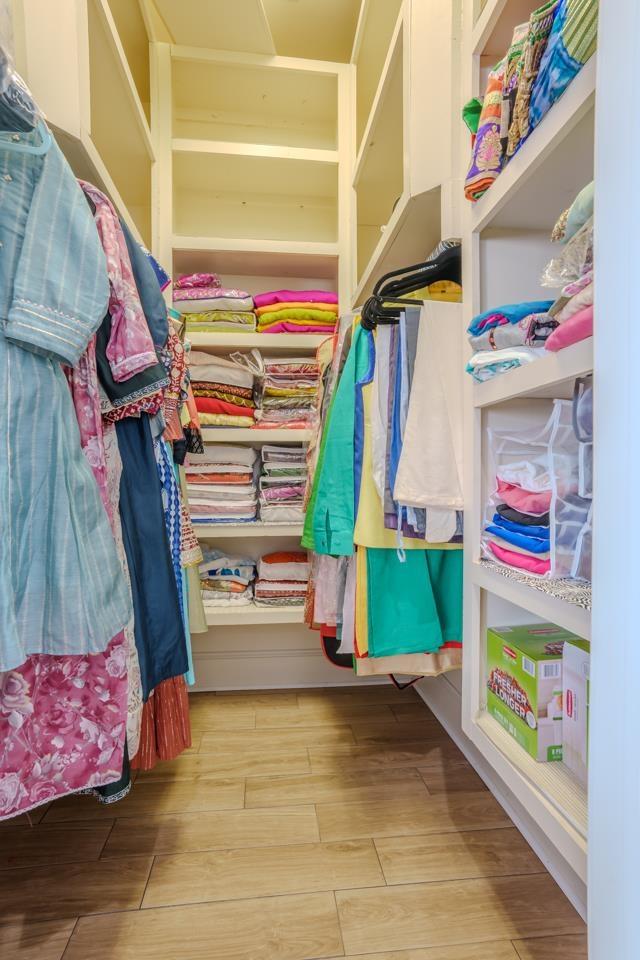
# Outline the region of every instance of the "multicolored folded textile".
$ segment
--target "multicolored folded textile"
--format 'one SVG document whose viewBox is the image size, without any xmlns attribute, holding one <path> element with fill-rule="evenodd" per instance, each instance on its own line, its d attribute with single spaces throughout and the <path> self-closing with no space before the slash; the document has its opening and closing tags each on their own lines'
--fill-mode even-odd
<svg viewBox="0 0 640 960">
<path fill-rule="evenodd" d="M 494 377 L 511 369 L 519 367 L 537 360 L 545 355 L 544 348 L 522 347 L 514 347 L 505 349 L 484 351 L 474 354 L 467 365 L 466 370 L 473 377 L 476 382 L 486 382 Z"/>
<path fill-rule="evenodd" d="M 210 287 L 221 288 L 221 282 L 217 274 L 209 273 L 195 273 L 190 275 L 184 275 L 174 282 L 174 290 L 194 288 L 206 288 Z"/>
<path fill-rule="evenodd" d="M 506 66 L 506 60 L 502 59 L 490 73 L 489 76 L 477 133 L 474 144 L 471 164 L 465 180 L 465 197 L 474 202 L 480 199 L 489 188 L 502 170 L 504 156 L 501 139 L 502 92 Z"/>
<path fill-rule="evenodd" d="M 553 300 L 535 301 L 504 305 L 490 309 L 476 316 L 469 326 L 467 331 L 470 336 L 476 336 L 487 330 L 505 323 L 516 323 L 533 314 L 547 313 L 553 305 Z"/>
<path fill-rule="evenodd" d="M 285 304 L 279 303 L 269 304 L 256 308 L 255 313 L 258 318 L 267 317 L 271 314 L 280 312 L 285 306 L 287 310 L 302 310 L 313 309 L 331 313 L 335 317 L 338 313 L 338 303 L 305 301 L 300 301 L 292 301 Z"/>
<path fill-rule="evenodd" d="M 588 60 L 594 55 L 597 46 L 598 0 L 561 0 L 557 10 L 553 26 L 531 93 L 529 112 L 531 128 L 535 128 Z"/>
<path fill-rule="evenodd" d="M 511 125 L 509 131 L 507 147 L 507 157 L 513 156 L 531 131 L 529 111 L 531 94 L 554 23 L 555 16 L 560 4 L 560 0 L 549 0 L 532 13 L 529 22 L 528 30 L 522 54 L 522 63 Z"/>
</svg>

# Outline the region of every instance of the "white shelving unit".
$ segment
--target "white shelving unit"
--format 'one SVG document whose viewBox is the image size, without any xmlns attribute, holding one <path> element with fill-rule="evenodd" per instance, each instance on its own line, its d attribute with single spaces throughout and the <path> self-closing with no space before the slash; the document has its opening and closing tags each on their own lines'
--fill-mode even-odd
<svg viewBox="0 0 640 960">
<path fill-rule="evenodd" d="M 285 353 L 306 353 L 316 350 L 328 337 L 324 335 L 306 334 L 266 334 L 258 333 L 236 334 L 224 332 L 218 333 L 190 333 L 189 338 L 192 348 L 225 351 L 258 348 L 274 354 Z"/>
<path fill-rule="evenodd" d="M 278 288 L 338 290 L 343 309 L 351 304 L 349 264 L 351 181 L 355 150 L 351 96 L 352 68 L 347 64 L 156 42 L 152 47 L 151 116 L 157 162 L 154 180 L 154 247 L 162 261 L 172 264 L 174 275 L 196 272 L 218 272 L 225 285 L 255 293 Z M 193 638 L 199 688 L 262 686 L 266 677 L 279 675 L 281 685 L 315 682 L 347 682 L 323 660 L 315 634 L 304 628 L 302 608 L 252 606 L 207 611 L 208 634 Z M 256 558 L 269 551 L 299 547 L 303 525 L 258 523 L 197 526 L 198 539 Z M 190 335 L 192 348 L 220 355 L 257 348 L 267 356 L 314 356 L 327 336 L 219 332 Z M 310 430 L 202 427 L 204 443 L 305 444 L 312 438 Z"/>
<path fill-rule="evenodd" d="M 279 524 L 259 522 L 248 523 L 203 524 L 194 524 L 194 528 L 199 540 L 205 541 L 210 539 L 227 538 L 248 538 L 263 537 L 267 538 L 282 537 L 291 537 L 299 540 L 302 536 L 303 524 Z"/>
<path fill-rule="evenodd" d="M 465 500 L 465 648 L 462 695 L 464 732 L 501 784 L 504 793 L 516 797 L 545 839 L 555 860 L 548 865 L 579 910 L 586 912 L 587 846 L 587 794 L 562 763 L 537 763 L 486 713 L 485 644 L 487 626 L 549 620 L 585 638 L 591 639 L 591 611 L 583 606 L 584 597 L 561 583 L 544 585 L 531 578 L 509 575 L 497 565 L 480 560 L 480 537 L 488 485 L 486 428 L 508 424 L 523 428 L 550 409 L 552 398 L 571 398 L 575 379 L 594 371 L 592 339 L 481 384 L 466 383 Z M 594 174 L 594 112 L 596 81 L 596 58 L 589 62 L 479 202 L 465 206 L 463 241 L 466 253 L 463 273 L 465 329 L 475 314 L 501 303 L 548 298 L 555 294 L 540 287 L 541 268 L 552 257 L 551 230 L 558 216 Z M 466 4 L 463 53 L 467 81 L 463 100 L 482 93 L 488 69 L 508 48 L 514 27 L 536 8 L 535 0 L 488 0 L 478 17 L 479 3 Z M 469 150 L 462 149 L 468 163 Z"/>
<path fill-rule="evenodd" d="M 123 7 L 121 0 L 76 0 L 72 3 L 53 4 L 45 0 L 16 0 L 14 7 L 17 64 L 56 135 L 58 142 L 76 175 L 90 181 L 107 193 L 135 235 L 147 245 L 151 244 L 151 179 L 155 157 L 148 117 L 147 90 L 137 65 L 135 79 L 117 24 L 121 26 L 129 55 L 147 45 L 142 19 Z"/>
<path fill-rule="evenodd" d="M 379 276 L 387 271 L 425 259 L 440 239 L 454 229 L 456 198 L 454 181 L 458 71 L 457 67 L 460 3 L 413 3 L 408 0 L 363 0 L 352 60 L 355 70 L 355 104 L 357 153 L 352 172 L 354 199 L 352 250 L 352 305 L 362 305 Z M 425 96 L 427 91 L 438 89 L 438 97 Z M 437 149 L 434 149 L 433 131 L 437 131 Z"/>
<path fill-rule="evenodd" d="M 211 626 L 240 626 L 268 624 L 304 624 L 304 608 L 284 606 L 262 607 L 253 603 L 249 606 L 244 606 L 233 609 L 224 608 L 207 610 L 206 614 L 207 624 Z"/>
</svg>

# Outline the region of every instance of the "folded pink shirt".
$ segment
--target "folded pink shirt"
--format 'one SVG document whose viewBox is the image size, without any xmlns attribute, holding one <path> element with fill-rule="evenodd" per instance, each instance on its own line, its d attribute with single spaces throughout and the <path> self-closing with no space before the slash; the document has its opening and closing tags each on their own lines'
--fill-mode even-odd
<svg viewBox="0 0 640 960">
<path fill-rule="evenodd" d="M 488 546 L 489 548 L 499 561 L 505 564 L 536 575 L 544 575 L 550 571 L 551 564 L 549 559 L 542 560 L 528 555 L 518 553 L 503 548 L 493 541 L 489 541 Z"/>
<path fill-rule="evenodd" d="M 508 506 L 522 513 L 533 515 L 541 515 L 547 513 L 550 508 L 552 495 L 551 490 L 532 492 L 514 484 L 508 483 L 497 477 L 497 493 Z"/>
<path fill-rule="evenodd" d="M 338 304 L 338 297 L 336 293 L 322 290 L 284 290 L 271 291 L 259 294 L 254 297 L 254 303 L 257 308 L 278 303 L 301 302 L 309 303 L 320 302 Z"/>
<path fill-rule="evenodd" d="M 545 343 L 545 349 L 556 352 L 578 342 L 593 336 L 594 309 L 593 305 L 589 305 L 571 317 L 554 330 Z"/>
</svg>

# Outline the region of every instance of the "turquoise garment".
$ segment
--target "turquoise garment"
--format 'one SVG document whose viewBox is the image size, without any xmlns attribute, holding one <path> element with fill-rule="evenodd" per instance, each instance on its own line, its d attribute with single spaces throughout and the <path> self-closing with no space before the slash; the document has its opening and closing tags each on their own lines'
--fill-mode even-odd
<svg viewBox="0 0 640 960">
<path fill-rule="evenodd" d="M 462 642 L 462 550 L 420 550 L 406 551 L 405 558 L 401 561 L 396 550 L 367 548 L 367 581 L 368 651 L 371 658 L 416 653 L 435 653 L 447 642 Z"/>
<path fill-rule="evenodd" d="M 106 313 L 109 295 L 106 262 L 91 212 L 68 164 L 44 125 L 29 133 L 5 132 L 10 118 L 0 115 L 0 169 L 0 408 L 3 417 L 0 468 L 0 673 L 21 665 L 30 654 L 74 655 L 100 653 L 131 618 L 131 601 L 108 520 L 90 466 L 81 449 L 77 419 L 61 361 L 75 366 Z"/>
<path fill-rule="evenodd" d="M 370 333 L 359 326 L 354 331 L 352 344 L 333 401 L 330 417 L 326 426 L 322 442 L 321 461 L 318 465 L 312 507 L 312 527 L 313 549 L 319 554 L 338 556 L 348 556 L 354 553 L 353 535 L 355 524 L 355 487 L 356 475 L 355 450 L 356 385 L 366 382 L 371 363 Z M 302 544 L 306 545 L 310 541 L 306 537 Z"/>
</svg>

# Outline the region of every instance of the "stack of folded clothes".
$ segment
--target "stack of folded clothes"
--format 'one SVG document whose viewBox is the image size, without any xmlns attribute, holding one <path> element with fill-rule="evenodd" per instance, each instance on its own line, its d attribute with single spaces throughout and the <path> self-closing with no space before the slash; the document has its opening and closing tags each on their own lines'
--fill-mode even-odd
<svg viewBox="0 0 640 960">
<path fill-rule="evenodd" d="M 310 566 L 306 552 L 289 552 L 283 551 L 265 555 L 258 562 L 258 578 L 255 584 L 255 601 L 258 606 L 304 606 L 310 572 Z"/>
<path fill-rule="evenodd" d="M 488 558 L 526 573 L 541 576 L 547 575 L 551 570 L 550 553 L 550 510 L 552 494 L 549 478 L 543 476 L 535 486 L 539 489 L 532 490 L 510 480 L 497 477 L 497 498 L 502 501 L 496 505 L 494 514 L 490 522 L 486 525 L 483 537 L 483 552 Z"/>
<path fill-rule="evenodd" d="M 545 342 L 559 324 L 549 313 L 554 301 L 549 300 L 512 304 L 494 308 L 475 317 L 468 329 L 469 340 L 474 352 L 466 368 L 476 381 L 483 382 L 505 371 L 531 362 L 544 355 Z"/>
<path fill-rule="evenodd" d="M 191 383 L 201 426 L 253 427 L 255 420 L 254 383 L 254 374 L 247 368 L 231 360 L 198 351 L 190 351 L 189 359 Z"/>
<path fill-rule="evenodd" d="M 263 522 L 274 523 L 302 523 L 304 518 L 304 498 L 307 479 L 306 450 L 302 447 L 265 445 L 262 447 L 263 471 L 259 483 L 260 518 Z"/>
<path fill-rule="evenodd" d="M 261 428 L 309 428 L 314 423 L 317 394 L 320 377 L 320 368 L 318 363 L 308 358 L 277 358 L 271 359 L 263 358 L 263 377 L 258 409 L 255 416 Z"/>
<path fill-rule="evenodd" d="M 216 274 L 197 273 L 182 277 L 174 283 L 173 298 L 173 307 L 183 314 L 187 333 L 234 332 L 255 332 L 256 326 L 253 298 L 245 291 L 223 287 Z"/>
<path fill-rule="evenodd" d="M 249 558 L 230 556 L 212 548 L 205 548 L 203 552 L 203 561 L 199 566 L 201 589 L 204 609 L 211 608 L 245 606 L 251 604 L 253 599 L 253 585 L 256 575 L 256 562 Z"/>
<path fill-rule="evenodd" d="M 594 211 L 594 183 L 592 182 L 581 190 L 569 208 L 562 213 L 552 232 L 552 241 L 563 246 L 562 254 L 547 265 L 543 279 L 546 284 L 561 288 L 561 293 L 549 312 L 556 323 L 556 328 L 545 344 L 546 349 L 555 352 L 592 336 L 594 327 L 593 219 Z"/>
<path fill-rule="evenodd" d="M 476 202 L 488 189 L 596 50 L 599 0 L 546 0 L 536 9 L 531 11 L 528 21 L 515 26 L 509 47 L 505 54 L 489 72 L 483 101 L 474 99 L 464 107 L 463 116 L 473 136 L 471 164 L 465 181 L 465 196 Z"/>
<path fill-rule="evenodd" d="M 338 298 L 336 293 L 318 290 L 278 290 L 257 295 L 254 299 L 258 332 L 271 333 L 326 333 L 328 337 L 334 332 L 338 317 Z"/>
<path fill-rule="evenodd" d="M 186 473 L 188 495 L 192 521 L 197 524 L 208 523 L 248 523 L 256 520 L 257 508 L 256 469 L 259 454 L 252 448 L 240 445 L 205 444 L 203 453 L 198 454 L 190 453 Z"/>
</svg>

